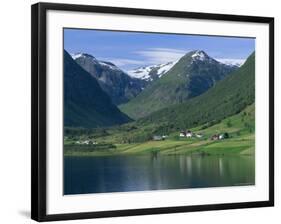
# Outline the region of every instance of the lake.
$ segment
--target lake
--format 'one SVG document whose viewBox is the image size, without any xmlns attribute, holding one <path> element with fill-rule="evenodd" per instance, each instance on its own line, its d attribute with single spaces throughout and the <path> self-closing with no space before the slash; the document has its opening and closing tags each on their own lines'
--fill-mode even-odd
<svg viewBox="0 0 281 224">
<path fill-rule="evenodd" d="M 140 191 L 153 190 L 178 189 L 208 187 L 251 185 L 255 185 L 255 161 L 254 156 L 205 156 L 175 155 L 171 156 L 155 155 L 136 155 L 132 156 L 119 156 L 89 157 L 65 156 L 64 161 L 64 194 L 68 195 L 71 194 L 97 193 L 116 192 Z"/>
</svg>

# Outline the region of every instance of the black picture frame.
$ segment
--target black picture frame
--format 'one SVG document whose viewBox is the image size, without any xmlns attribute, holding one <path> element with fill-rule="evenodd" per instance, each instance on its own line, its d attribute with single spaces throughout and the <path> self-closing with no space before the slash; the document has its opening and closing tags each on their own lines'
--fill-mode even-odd
<svg viewBox="0 0 281 224">
<path fill-rule="evenodd" d="M 31 174 L 32 178 L 31 183 L 31 218 L 37 221 L 47 221 L 79 219 L 109 217 L 138 215 L 170 213 L 214 210 L 246 208 L 274 206 L 274 18 L 268 17 L 261 17 L 234 15 L 189 12 L 179 11 L 171 11 L 144 9 L 111 7 L 50 3 L 37 3 L 32 6 L 32 16 L 31 21 L 32 29 L 31 33 L 32 39 L 31 52 L 32 66 L 31 64 L 32 82 L 32 87 L 31 91 L 32 99 L 32 115 L 32 135 Z M 46 212 L 46 132 L 47 125 L 46 118 L 46 95 L 46 31 L 46 12 L 49 10 L 57 10 L 81 12 L 93 12 L 117 14 L 162 17 L 186 18 L 225 21 L 246 22 L 263 23 L 269 25 L 269 107 L 269 200 L 263 201 L 236 203 L 216 204 L 203 205 L 151 208 L 123 210 L 61 214 L 48 215 Z"/>
</svg>

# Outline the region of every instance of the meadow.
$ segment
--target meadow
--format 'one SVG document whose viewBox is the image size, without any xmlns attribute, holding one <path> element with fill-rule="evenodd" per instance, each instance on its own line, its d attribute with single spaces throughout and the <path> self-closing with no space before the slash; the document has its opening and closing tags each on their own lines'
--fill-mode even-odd
<svg viewBox="0 0 281 224">
<path fill-rule="evenodd" d="M 255 110 L 254 103 L 236 115 L 229 117 L 220 121 L 215 124 L 209 123 L 190 129 L 193 133 L 199 133 L 203 135 L 201 138 L 196 137 L 188 138 L 179 136 L 180 130 L 170 129 L 159 129 L 162 124 L 157 127 L 148 125 L 139 127 L 132 123 L 121 126 L 104 129 L 89 129 L 85 130 L 75 129 L 68 129 L 65 131 L 64 152 L 65 156 L 103 156 L 126 155 L 138 155 L 149 153 L 153 155 L 178 155 L 182 154 L 201 155 L 253 155 L 255 152 L 255 127 L 254 120 Z M 229 138 L 218 140 L 211 140 L 211 136 L 222 133 L 228 133 Z M 163 140 L 154 140 L 152 139 L 155 134 L 168 136 Z M 77 141 L 84 141 L 87 140 L 96 144 L 77 144 Z"/>
</svg>

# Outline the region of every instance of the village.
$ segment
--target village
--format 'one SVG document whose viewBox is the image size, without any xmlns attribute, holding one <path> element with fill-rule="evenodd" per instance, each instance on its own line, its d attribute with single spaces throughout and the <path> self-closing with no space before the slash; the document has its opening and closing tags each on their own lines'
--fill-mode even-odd
<svg viewBox="0 0 281 224">
<path fill-rule="evenodd" d="M 200 139 L 204 138 L 204 135 L 201 133 L 196 133 L 189 130 L 183 131 L 183 130 L 179 132 L 179 137 L 183 139 L 186 138 L 195 138 Z M 212 141 L 219 140 L 228 139 L 229 137 L 229 135 L 226 131 L 225 133 L 215 134 L 210 137 L 210 140 L 214 140 Z M 75 142 L 75 144 L 80 145 L 97 145 L 98 143 L 97 141 L 86 139 L 82 140 L 79 140 Z M 162 141 L 166 140 L 169 136 L 167 135 L 154 135 L 152 138 L 153 141 Z"/>
<path fill-rule="evenodd" d="M 81 141 L 76 141 L 75 144 L 84 145 L 95 145 L 99 144 L 95 141 L 89 140 L 85 140 Z"/>
<path fill-rule="evenodd" d="M 196 138 L 200 139 L 204 137 L 205 136 L 201 133 L 195 133 L 189 130 L 185 130 L 187 131 L 180 131 L 179 136 L 181 138 Z M 229 134 L 226 132 L 224 133 L 211 135 L 210 140 L 221 140 L 229 138 Z M 158 136 L 160 135 L 154 135 L 153 138 L 154 141 L 159 141 L 164 140 L 169 136 L 167 135 Z"/>
</svg>

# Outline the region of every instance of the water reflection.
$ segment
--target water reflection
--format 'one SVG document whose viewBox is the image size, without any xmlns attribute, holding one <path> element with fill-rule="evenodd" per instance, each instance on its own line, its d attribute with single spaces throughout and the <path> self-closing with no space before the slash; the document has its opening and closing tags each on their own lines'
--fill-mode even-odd
<svg viewBox="0 0 281 224">
<path fill-rule="evenodd" d="M 157 154 L 142 156 L 126 156 L 104 157 L 65 157 L 64 170 L 64 188 L 65 194 L 99 193 L 104 192 L 118 192 L 169 189 L 176 189 L 200 187 L 211 187 L 241 185 L 250 185 L 255 183 L 255 165 L 253 156 L 188 156 L 184 155 L 164 156 Z"/>
</svg>

